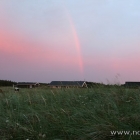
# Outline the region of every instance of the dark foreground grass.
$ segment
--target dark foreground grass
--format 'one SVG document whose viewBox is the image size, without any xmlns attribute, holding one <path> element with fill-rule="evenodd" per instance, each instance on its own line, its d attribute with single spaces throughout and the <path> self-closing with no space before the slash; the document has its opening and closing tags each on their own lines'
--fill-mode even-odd
<svg viewBox="0 0 140 140">
<path fill-rule="evenodd" d="M 128 89 L 117 87 L 108 88 L 102 87 L 96 87 L 98 88 L 86 89 L 49 89 L 45 88 L 27 89 L 22 89 L 18 92 L 14 92 L 12 88 L 3 88 L 5 96 L 1 95 L 0 104 L 0 140 L 8 140 L 12 139 L 17 140 L 39 140 L 43 139 L 48 140 L 120 140 L 140 140 L 140 133 L 132 135 L 111 135 L 111 131 L 131 131 L 131 132 L 140 130 L 140 89 Z"/>
</svg>

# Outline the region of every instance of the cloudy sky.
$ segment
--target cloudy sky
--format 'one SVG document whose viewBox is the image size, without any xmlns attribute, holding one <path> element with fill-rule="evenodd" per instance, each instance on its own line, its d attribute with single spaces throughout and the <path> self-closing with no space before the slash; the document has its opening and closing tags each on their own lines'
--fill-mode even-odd
<svg viewBox="0 0 140 140">
<path fill-rule="evenodd" d="M 0 79 L 10 80 L 18 82 L 24 81 L 31 82 L 50 82 L 54 80 L 82 80 L 107 83 L 123 83 L 126 81 L 140 81 L 140 0 L 1 0 L 0 3 Z"/>
</svg>

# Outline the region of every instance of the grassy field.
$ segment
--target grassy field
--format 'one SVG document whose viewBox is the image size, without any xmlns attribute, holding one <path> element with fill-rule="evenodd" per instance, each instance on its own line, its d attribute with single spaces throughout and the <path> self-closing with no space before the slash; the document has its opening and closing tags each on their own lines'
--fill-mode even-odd
<svg viewBox="0 0 140 140">
<path fill-rule="evenodd" d="M 140 140 L 140 89 L 126 89 L 122 87 L 114 87 L 116 86 L 108 88 L 104 87 L 99 87 L 87 89 L 50 89 L 46 88 L 22 89 L 21 88 L 19 92 L 15 92 L 12 87 L 2 87 L 1 89 L 4 91 L 5 95 L 0 94 L 0 140 L 8 140 L 12 139 L 17 140 L 80 140 Z M 132 132 L 135 131 L 139 133 L 134 133 L 134 135 L 129 135 L 121 134 L 111 135 L 111 131 L 128 131 Z"/>
</svg>

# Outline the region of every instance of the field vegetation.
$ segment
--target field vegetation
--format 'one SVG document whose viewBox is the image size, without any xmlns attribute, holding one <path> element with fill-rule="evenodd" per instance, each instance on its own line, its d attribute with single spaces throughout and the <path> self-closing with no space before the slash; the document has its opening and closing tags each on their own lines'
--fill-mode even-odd
<svg viewBox="0 0 140 140">
<path fill-rule="evenodd" d="M 140 131 L 140 89 L 130 89 L 123 87 L 115 86 L 107 87 L 101 86 L 97 86 L 97 87 L 85 89 L 52 89 L 44 87 L 40 87 L 32 89 L 22 89 L 21 88 L 19 92 L 15 92 L 12 87 L 1 87 L 4 93 L 5 94 L 0 94 L 0 140 L 8 140 L 12 139 L 17 140 L 82 140 L 136 140 L 140 139 L 140 135 L 111 135 L 110 131 L 127 131 Z"/>
</svg>

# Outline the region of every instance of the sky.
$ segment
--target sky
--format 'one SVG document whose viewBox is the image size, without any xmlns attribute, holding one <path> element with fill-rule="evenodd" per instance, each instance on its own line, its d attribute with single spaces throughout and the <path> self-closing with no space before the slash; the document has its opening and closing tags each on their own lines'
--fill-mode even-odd
<svg viewBox="0 0 140 140">
<path fill-rule="evenodd" d="M 43 82 L 47 83 L 53 81 L 89 81 L 110 84 L 126 83 L 124 81 L 140 81 L 140 5 L 140 0 L 59 0 L 1 0 L 0 3 L 0 79 L 16 81 L 17 82 Z"/>
</svg>

